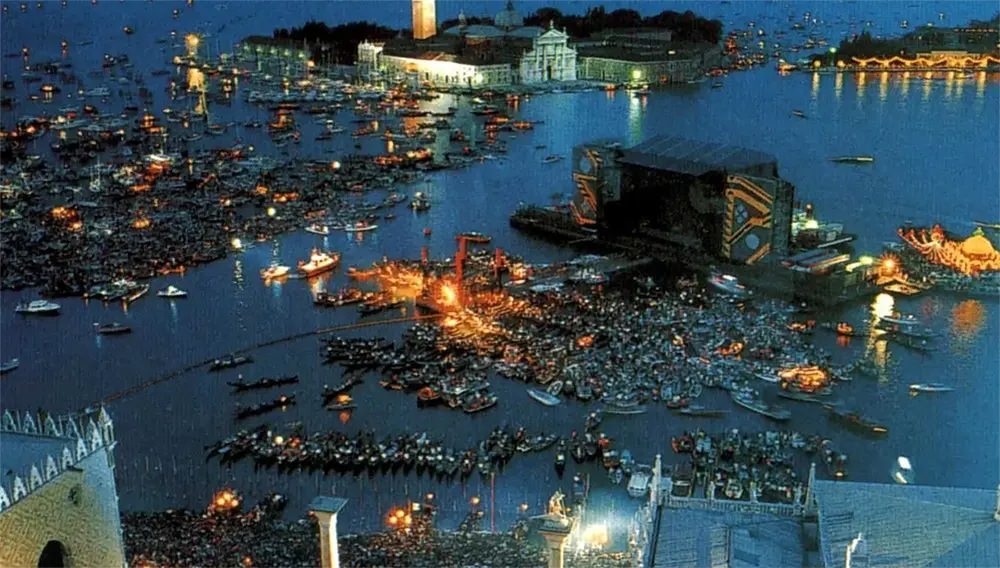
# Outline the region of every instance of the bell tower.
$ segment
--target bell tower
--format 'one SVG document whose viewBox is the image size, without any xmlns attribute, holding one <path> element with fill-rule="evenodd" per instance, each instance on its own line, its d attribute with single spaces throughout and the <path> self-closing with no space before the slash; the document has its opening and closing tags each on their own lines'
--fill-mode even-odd
<svg viewBox="0 0 1000 568">
<path fill-rule="evenodd" d="M 413 38 L 419 40 L 430 38 L 436 35 L 436 23 L 435 0 L 411 0 L 412 16 L 412 24 Z"/>
</svg>

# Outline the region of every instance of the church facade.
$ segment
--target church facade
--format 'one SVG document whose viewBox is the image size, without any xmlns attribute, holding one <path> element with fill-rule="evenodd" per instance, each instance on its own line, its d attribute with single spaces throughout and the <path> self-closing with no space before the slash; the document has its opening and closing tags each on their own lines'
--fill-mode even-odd
<svg viewBox="0 0 1000 568">
<path fill-rule="evenodd" d="M 550 26 L 550 29 L 533 39 L 533 47 L 521 57 L 519 65 L 520 73 L 520 79 L 522 83 L 536 83 L 550 81 L 573 81 L 577 79 L 577 55 L 576 50 L 568 46 L 569 36 L 563 31 L 557 30 Z"/>
</svg>

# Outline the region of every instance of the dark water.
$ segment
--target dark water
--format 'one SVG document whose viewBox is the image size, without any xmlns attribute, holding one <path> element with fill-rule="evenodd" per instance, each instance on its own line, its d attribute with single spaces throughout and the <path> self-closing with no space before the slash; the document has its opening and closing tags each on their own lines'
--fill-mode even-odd
<svg viewBox="0 0 1000 568">
<path fill-rule="evenodd" d="M 660 132 L 747 146 L 775 154 L 783 177 L 797 185 L 797 198 L 814 202 L 821 217 L 842 222 L 859 235 L 858 250 L 876 252 L 902 222 L 941 222 L 958 233 L 970 232 L 972 219 L 994 221 L 999 217 L 1000 93 L 996 77 L 853 75 L 777 75 L 771 68 L 725 77 L 722 90 L 705 83 L 656 92 L 645 101 L 622 94 L 595 92 L 532 97 L 515 111 L 521 117 L 545 122 L 536 131 L 508 138 L 509 154 L 502 159 L 435 176 L 427 187 L 435 206 L 419 217 L 401 208 L 398 218 L 361 240 L 336 233 L 325 240 L 299 231 L 182 275 L 154 280 L 152 290 L 174 283 L 191 293 L 187 300 L 142 299 L 124 312 L 121 306 L 66 299 L 60 318 L 16 318 L 12 306 L 36 292 L 4 293 L 0 313 L 0 357 L 20 357 L 23 366 L 0 381 L 3 408 L 70 411 L 169 371 L 219 354 L 312 329 L 356 321 L 354 310 L 315 310 L 309 283 L 293 280 L 266 288 L 256 274 L 274 258 L 291 265 L 317 243 L 344 252 L 343 265 L 364 265 L 385 255 L 415 258 L 425 243 L 437 259 L 453 255 L 455 231 L 478 230 L 494 235 L 494 244 L 536 263 L 565 259 L 575 254 L 509 230 L 506 218 L 519 202 L 547 203 L 553 194 L 572 192 L 569 160 L 543 166 L 541 158 L 592 138 L 615 137 L 630 145 Z M 998 302 L 935 294 L 894 300 L 897 309 L 918 314 L 943 333 L 940 352 L 927 356 L 857 338 L 844 346 L 821 334 L 816 339 L 842 363 L 866 354 L 886 366 L 885 378 L 838 385 L 837 396 L 889 425 L 888 438 L 869 442 L 833 427 L 814 407 L 793 405 L 792 429 L 830 434 L 851 456 L 851 479 L 883 482 L 896 455 L 910 457 L 920 483 L 992 488 L 1000 476 Z M 202 447 L 236 430 L 230 411 L 235 400 L 224 383 L 237 374 L 210 375 L 199 370 L 111 404 L 118 434 L 119 489 L 125 510 L 204 505 L 211 491 L 227 482 L 255 496 L 270 489 L 288 493 L 296 512 L 316 493 L 335 493 L 352 499 L 341 520 L 349 530 L 376 527 L 387 507 L 432 490 L 445 506 L 445 525 L 456 523 L 470 494 L 489 495 L 489 486 L 475 474 L 466 486 L 442 486 L 420 477 L 255 476 L 246 464 L 230 470 L 204 463 Z M 1 22 L 4 54 L 29 44 L 36 60 L 57 55 L 59 39 L 68 38 L 77 73 L 91 88 L 104 80 L 85 76 L 105 53 L 129 53 L 139 68 L 160 68 L 174 51 L 154 39 L 195 29 L 210 32 L 220 45 L 316 16 L 341 21 L 385 14 L 389 25 L 404 25 L 406 6 L 393 3 L 294 3 L 251 12 L 238 4 L 102 3 L 50 5 L 21 14 L 13 3 Z M 321 384 L 340 382 L 334 368 L 321 366 L 317 340 L 312 337 L 255 351 L 256 364 L 240 369 L 249 377 L 299 373 L 299 406 L 261 419 L 276 425 L 301 419 L 309 430 L 339 428 L 349 432 L 374 428 L 379 434 L 426 430 L 455 446 L 468 447 L 499 423 L 567 434 L 580 428 L 588 407 L 576 402 L 545 411 L 525 396 L 523 385 L 497 378 L 492 382 L 502 400 L 497 408 L 478 416 L 416 409 L 414 398 L 380 389 L 373 377 L 355 391 L 360 407 L 346 424 L 318 404 Z M 683 420 L 660 408 L 640 418 L 609 417 L 603 429 L 646 463 L 681 429 L 769 428 L 763 418 L 736 411 L 729 422 Z M 903 4 L 820 4 L 812 7 L 831 23 L 830 39 L 869 18 L 877 29 L 892 31 L 901 17 L 931 20 L 942 10 L 954 21 L 993 15 L 979 3 L 909 8 Z M 506 527 L 522 501 L 537 509 L 557 485 L 549 453 L 515 459 L 495 480 L 497 525 Z M 731 6 L 726 22 L 778 22 L 811 6 L 749 3 Z M 343 135 L 326 148 L 305 143 L 292 154 L 337 158 L 355 150 Z M 242 139 L 267 154 L 275 150 L 260 133 L 234 131 L 219 139 L 201 141 L 204 147 Z M 933 381 L 955 383 L 955 393 L 909 398 L 906 384 Z M 238 102 L 211 109 L 216 122 L 266 116 Z M 129 323 L 136 331 L 127 337 L 94 337 L 92 321 Z M 872 166 L 852 167 L 829 163 L 831 155 L 875 154 Z M 50 106 L 22 105 L 3 119 L 79 103 L 65 94 Z M 843 316 L 857 322 L 870 318 L 871 298 L 842 308 Z M 146 75 L 161 108 L 189 104 L 168 101 L 159 81 Z M 313 286 L 336 289 L 349 281 L 339 272 Z M 403 327 L 393 326 L 363 332 L 396 338 Z M 459 2 L 442 4 L 438 14 L 458 13 Z M 274 397 L 274 393 L 243 395 L 247 403 Z M 311 140 L 319 126 L 304 124 L 303 140 Z M 704 404 L 729 406 L 710 391 Z M 365 151 L 382 151 L 384 142 L 370 139 Z M 441 108 L 454 103 L 446 96 L 430 104 Z M 608 515 L 627 518 L 628 511 L 618 506 Z M 122 25 L 136 26 L 137 35 L 125 37 Z M 657 12 L 646 3 L 632 3 L 644 13 Z M 792 108 L 806 111 L 807 121 L 790 115 Z M 168 16 L 175 5 L 184 11 L 177 21 Z M 20 60 L 3 59 L 5 74 Z"/>
</svg>

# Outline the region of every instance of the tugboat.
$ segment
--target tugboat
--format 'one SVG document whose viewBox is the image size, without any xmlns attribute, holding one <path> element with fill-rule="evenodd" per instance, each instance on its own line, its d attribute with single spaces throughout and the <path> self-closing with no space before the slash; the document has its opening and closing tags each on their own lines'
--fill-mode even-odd
<svg viewBox="0 0 1000 568">
<path fill-rule="evenodd" d="M 188 294 L 187 292 L 181 289 L 175 287 L 169 284 L 165 289 L 158 291 L 157 294 L 159 297 L 168 298 L 185 298 Z"/>
<path fill-rule="evenodd" d="M 290 270 L 290 267 L 281 265 L 273 264 L 266 269 L 262 269 L 260 272 L 261 277 L 265 280 L 270 280 L 286 276 Z"/>
<path fill-rule="evenodd" d="M 859 433 L 880 436 L 884 435 L 888 433 L 887 427 L 867 418 L 856 412 L 845 409 L 837 405 L 829 404 L 825 404 L 824 407 L 829 413 L 830 419 L 837 421 L 854 430 Z"/>
<path fill-rule="evenodd" d="M 110 335 L 131 333 L 132 329 L 131 327 L 116 322 L 108 324 L 103 324 L 95 323 L 94 326 L 98 334 Z"/>
<path fill-rule="evenodd" d="M 0 363 L 0 375 L 14 370 L 19 367 L 20 362 L 18 358 L 14 358 L 7 361 Z"/>
<path fill-rule="evenodd" d="M 430 208 L 430 203 L 426 196 L 421 192 L 416 192 L 414 198 L 410 204 L 411 209 L 417 212 L 425 211 Z"/>
<path fill-rule="evenodd" d="M 61 307 L 60 305 L 46 300 L 35 300 L 30 302 L 19 302 L 15 309 L 15 313 L 41 315 L 57 315 Z"/>
<path fill-rule="evenodd" d="M 313 248 L 309 262 L 299 261 L 297 268 L 299 273 L 307 277 L 312 277 L 325 272 L 332 270 L 339 264 L 340 258 L 340 254 L 335 252 L 331 253 L 324 252 Z"/>
<path fill-rule="evenodd" d="M 231 354 L 221 358 L 213 360 L 209 369 L 211 371 L 218 371 L 253 362 L 253 358 L 249 356 L 237 355 Z"/>
</svg>

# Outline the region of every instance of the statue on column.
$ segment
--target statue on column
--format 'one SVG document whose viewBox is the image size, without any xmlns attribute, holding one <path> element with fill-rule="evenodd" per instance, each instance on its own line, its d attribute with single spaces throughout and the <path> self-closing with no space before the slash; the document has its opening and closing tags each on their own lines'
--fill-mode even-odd
<svg viewBox="0 0 1000 568">
<path fill-rule="evenodd" d="M 555 493 L 550 497 L 548 505 L 548 514 L 552 515 L 565 516 L 566 509 L 565 509 L 563 500 L 565 495 L 558 488 Z"/>
</svg>

